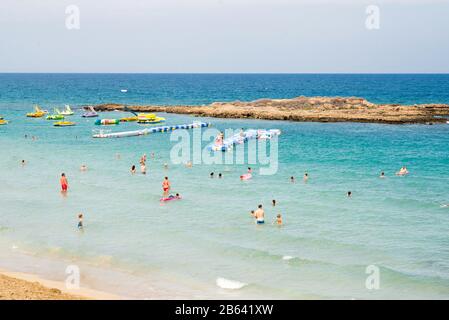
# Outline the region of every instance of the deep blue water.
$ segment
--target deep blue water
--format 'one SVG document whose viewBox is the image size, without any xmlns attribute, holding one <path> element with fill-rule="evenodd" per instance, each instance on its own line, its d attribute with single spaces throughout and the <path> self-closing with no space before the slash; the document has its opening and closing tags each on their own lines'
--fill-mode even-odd
<svg viewBox="0 0 449 320">
<path fill-rule="evenodd" d="M 404 104 L 427 103 L 449 103 L 449 74 L 273 74 L 0 74 L 0 103 L 27 105 L 37 103 L 42 105 L 67 103 L 73 105 L 112 102 L 132 104 L 207 104 L 215 101 L 252 100 L 262 98 L 291 98 L 299 96 L 353 96 L 362 97 L 376 103 L 395 103 Z M 128 93 L 121 93 L 119 89 L 128 89 Z"/>
</svg>

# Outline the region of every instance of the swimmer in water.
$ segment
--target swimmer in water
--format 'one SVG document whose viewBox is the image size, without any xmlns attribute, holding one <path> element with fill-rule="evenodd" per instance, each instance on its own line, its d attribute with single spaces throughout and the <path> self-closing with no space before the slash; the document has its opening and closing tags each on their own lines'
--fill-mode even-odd
<svg viewBox="0 0 449 320">
<path fill-rule="evenodd" d="M 385 178 L 385 174 L 383 170 L 380 175 L 380 178 Z"/>
<path fill-rule="evenodd" d="M 188 161 L 185 165 L 186 168 L 192 168 L 192 162 L 190 161 Z"/>
<path fill-rule="evenodd" d="M 162 184 L 163 192 L 163 197 L 166 198 L 169 194 L 169 192 L 171 187 L 170 180 L 169 182 L 168 177 L 165 177 Z"/>
<path fill-rule="evenodd" d="M 222 146 L 223 145 L 224 135 L 221 131 L 217 136 L 215 140 L 215 145 L 220 146 Z"/>
<path fill-rule="evenodd" d="M 409 172 L 405 166 L 403 166 L 400 170 L 400 171 L 395 174 L 399 176 L 404 176 L 408 174 L 409 174 Z"/>
<path fill-rule="evenodd" d="M 164 169 L 167 170 L 168 170 L 168 164 L 166 163 L 164 163 Z"/>
<path fill-rule="evenodd" d="M 136 173 L 136 166 L 134 165 L 132 165 L 131 169 L 131 173 L 134 174 Z"/>
<path fill-rule="evenodd" d="M 239 134 L 240 136 L 240 137 L 244 138 L 245 136 L 244 130 L 242 127 Z"/>
<path fill-rule="evenodd" d="M 255 212 L 256 211 L 252 210 L 250 212 L 251 217 L 255 218 Z"/>
<path fill-rule="evenodd" d="M 25 160 L 22 160 L 21 163 L 22 166 L 25 166 L 26 163 Z"/>
<path fill-rule="evenodd" d="M 309 176 L 307 172 L 304 174 L 303 181 L 306 182 L 307 182 L 309 178 Z"/>
<path fill-rule="evenodd" d="M 84 172 L 87 171 L 87 166 L 83 164 L 82 166 L 81 164 L 80 171 Z"/>
<path fill-rule="evenodd" d="M 151 156 L 152 159 L 156 158 L 155 157 L 155 155 L 153 151 L 150 156 Z"/>
<path fill-rule="evenodd" d="M 211 172 L 210 174 L 210 178 L 214 178 L 214 172 Z"/>
<path fill-rule="evenodd" d="M 141 162 L 141 173 L 145 175 L 146 173 L 146 166 L 144 161 L 142 164 Z"/>
<path fill-rule="evenodd" d="M 347 197 L 350 197 L 348 198 L 352 197 L 352 192 L 350 191 L 347 192 Z"/>
<path fill-rule="evenodd" d="M 282 223 L 282 218 L 281 214 L 277 214 L 276 218 L 274 222 L 276 225 L 281 226 L 282 226 L 283 222 Z"/>
<path fill-rule="evenodd" d="M 222 178 L 222 174 L 220 173 L 219 172 L 218 178 Z"/>
<path fill-rule="evenodd" d="M 83 214 L 81 213 L 79 214 L 78 215 L 78 226 L 77 224 L 78 229 L 82 230 L 83 228 Z"/>
<path fill-rule="evenodd" d="M 179 193 L 176 193 L 176 195 L 171 195 L 167 198 L 170 199 L 174 199 L 172 198 L 181 199 L 181 197 Z"/>
<path fill-rule="evenodd" d="M 272 206 L 275 207 L 276 205 L 276 201 L 274 198 L 272 201 Z"/>
<path fill-rule="evenodd" d="M 247 173 L 250 174 L 252 174 L 252 168 L 250 167 L 248 167 Z"/>
<path fill-rule="evenodd" d="M 293 183 L 295 183 L 295 179 L 292 175 L 290 178 L 290 182 Z"/>
<path fill-rule="evenodd" d="M 256 224 L 264 224 L 264 211 L 261 204 L 260 204 L 254 214 L 254 216 L 256 220 Z"/>
<path fill-rule="evenodd" d="M 68 191 L 68 183 L 65 173 L 62 173 L 61 175 L 60 182 L 61 186 L 61 190 L 64 194 L 65 193 Z"/>
</svg>

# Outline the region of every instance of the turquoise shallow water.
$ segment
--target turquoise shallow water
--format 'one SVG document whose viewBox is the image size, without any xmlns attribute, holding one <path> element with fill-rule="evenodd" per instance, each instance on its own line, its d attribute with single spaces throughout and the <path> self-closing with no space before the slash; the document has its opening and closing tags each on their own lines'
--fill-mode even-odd
<svg viewBox="0 0 449 320">
<path fill-rule="evenodd" d="M 215 128 L 277 128 L 283 130 L 279 140 L 279 169 L 276 175 L 256 177 L 242 184 L 238 176 L 245 172 L 246 165 L 196 165 L 191 169 L 171 164 L 169 153 L 174 144 L 165 133 L 127 139 L 97 140 L 91 138 L 94 119 L 81 119 L 79 111 L 73 118 L 79 125 L 69 128 L 54 128 L 48 120 L 24 118 L 29 108 L 26 85 L 14 84 L 24 98 L 22 103 L 10 93 L 0 99 L 0 113 L 12 123 L 0 127 L 1 156 L 0 161 L 0 251 L 11 260 L 1 262 L 9 267 L 16 261 L 18 270 L 26 263 L 13 257 L 15 252 L 24 252 L 40 259 L 47 258 L 84 264 L 122 272 L 130 277 L 104 274 L 95 281 L 88 277 L 88 284 L 100 289 L 112 284 L 116 290 L 129 296 L 148 297 L 150 289 L 143 285 L 125 289 L 127 283 L 157 283 L 157 288 L 181 292 L 186 297 L 345 298 L 449 298 L 449 257 L 448 244 L 449 208 L 439 206 L 449 202 L 449 151 L 447 141 L 449 126 L 309 123 L 245 120 L 201 119 L 178 115 L 166 115 L 168 124 L 185 123 L 200 120 L 212 122 Z M 248 214 L 259 203 L 265 204 L 268 221 L 279 211 L 284 215 L 285 227 L 278 228 L 271 225 L 255 226 Z M 170 177 L 175 192 L 183 194 L 183 201 L 160 204 L 160 184 L 165 174 Z M 366 290 L 366 268 L 369 264 L 380 267 L 380 290 Z M 129 175 L 129 169 L 144 152 L 149 156 L 153 151 L 156 159 L 148 159 L 148 175 Z M 216 279 L 220 277 L 246 283 L 244 288 L 230 292 L 217 287 Z M 59 192 L 59 174 L 66 172 L 70 183 L 69 195 L 64 199 Z M 82 234 L 76 230 L 76 212 L 84 212 L 86 229 Z M 412 173 L 406 177 L 396 177 L 393 173 L 405 164 Z M 64 88 L 60 94 L 50 93 L 48 100 L 62 100 L 70 89 Z M 137 128 L 138 124 L 122 124 L 113 131 Z M 209 179 L 210 171 L 223 173 L 224 179 Z M 311 177 L 307 185 L 300 179 L 306 170 Z M 88 164 L 89 172 L 79 172 L 82 163 Z M 48 81 L 49 93 L 59 84 Z M 38 140 L 24 139 L 25 134 L 38 136 Z M 292 174 L 299 180 L 294 185 L 288 181 Z M 114 118 L 122 115 L 109 113 L 101 117 Z M 387 179 L 378 178 L 381 170 L 386 171 Z M 345 196 L 348 190 L 354 192 L 351 200 Z M 277 208 L 271 207 L 271 199 L 277 199 Z M 29 161 L 23 168 L 20 164 L 21 158 Z M 104 93 L 106 99 L 112 102 L 114 98 Z M 73 104 L 83 104 L 80 97 Z M 46 266 L 39 262 L 43 274 Z M 164 163 L 169 163 L 169 170 L 164 169 Z"/>
</svg>

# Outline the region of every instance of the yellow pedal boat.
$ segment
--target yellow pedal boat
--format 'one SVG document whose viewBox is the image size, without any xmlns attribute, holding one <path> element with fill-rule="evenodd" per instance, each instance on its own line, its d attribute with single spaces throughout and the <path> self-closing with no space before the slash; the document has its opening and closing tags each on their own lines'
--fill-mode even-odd
<svg viewBox="0 0 449 320">
<path fill-rule="evenodd" d="M 120 122 L 133 122 L 138 121 L 138 117 L 136 116 L 134 117 L 128 117 L 122 118 L 121 117 Z"/>
<path fill-rule="evenodd" d="M 0 119 L 0 125 L 4 125 L 8 124 L 8 121 L 3 119 Z"/>
<path fill-rule="evenodd" d="M 57 122 L 56 122 L 52 125 L 59 127 L 73 126 L 77 124 L 75 122 L 65 121 L 59 121 Z"/>
<path fill-rule="evenodd" d="M 46 113 L 47 115 L 47 111 L 40 109 L 40 107 L 36 105 L 35 108 L 34 112 L 25 114 L 28 117 L 36 118 L 40 118 L 43 117 Z"/>
<path fill-rule="evenodd" d="M 138 114 L 137 121 L 138 123 L 145 124 L 154 124 L 158 123 L 165 122 L 166 119 L 162 117 L 158 117 L 154 114 Z"/>
</svg>

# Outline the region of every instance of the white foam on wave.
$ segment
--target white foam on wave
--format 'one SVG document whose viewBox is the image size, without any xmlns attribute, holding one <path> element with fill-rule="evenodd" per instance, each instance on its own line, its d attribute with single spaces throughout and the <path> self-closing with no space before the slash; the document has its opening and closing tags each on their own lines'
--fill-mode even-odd
<svg viewBox="0 0 449 320">
<path fill-rule="evenodd" d="M 225 289 L 238 290 L 248 285 L 245 283 L 233 280 L 231 280 L 219 277 L 219 278 L 216 279 L 216 285 L 221 288 Z"/>
<path fill-rule="evenodd" d="M 283 255 L 282 260 L 286 260 L 287 261 L 292 259 L 295 257 L 289 256 L 284 256 Z"/>
</svg>

